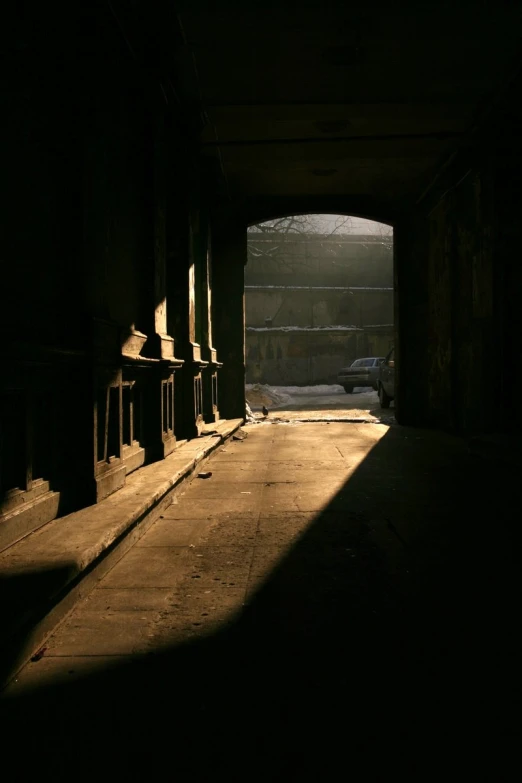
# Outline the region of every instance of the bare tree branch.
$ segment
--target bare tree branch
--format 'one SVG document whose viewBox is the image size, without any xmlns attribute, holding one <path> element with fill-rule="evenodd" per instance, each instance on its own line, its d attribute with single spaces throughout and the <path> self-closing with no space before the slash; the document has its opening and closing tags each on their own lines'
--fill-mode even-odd
<svg viewBox="0 0 522 783">
<path fill-rule="evenodd" d="M 289 216 L 275 219 L 251 226 L 248 230 L 249 234 L 261 234 L 268 235 L 273 238 L 276 234 L 280 239 L 276 245 L 270 244 L 268 238 L 260 242 L 255 240 L 253 236 L 248 238 L 248 254 L 252 259 L 263 257 L 277 264 L 281 269 L 285 269 L 291 272 L 303 268 L 309 268 L 313 263 L 305 252 L 302 256 L 296 255 L 294 248 L 294 238 L 296 234 L 305 237 L 320 237 L 323 241 L 329 240 L 336 234 L 348 234 L 353 232 L 353 217 L 340 215 L 336 216 L 334 227 L 329 233 L 324 233 L 325 221 L 325 216 L 310 214 Z M 378 242 L 389 251 L 393 248 L 393 229 L 387 225 L 375 223 L 372 228 L 372 234 L 379 238 Z M 321 248 L 325 255 L 335 258 L 339 248 L 330 243 L 324 245 L 321 241 Z M 370 244 L 361 246 L 370 248 Z M 294 252 L 288 252 L 291 247 Z M 343 267 L 340 262 L 338 266 Z"/>
</svg>

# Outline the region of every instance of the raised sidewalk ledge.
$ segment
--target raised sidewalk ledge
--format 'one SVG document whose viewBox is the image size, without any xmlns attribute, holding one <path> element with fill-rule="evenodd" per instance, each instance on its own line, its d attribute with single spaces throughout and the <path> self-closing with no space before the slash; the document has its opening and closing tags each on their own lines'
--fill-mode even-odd
<svg viewBox="0 0 522 783">
<path fill-rule="evenodd" d="M 196 466 L 229 438 L 244 423 L 241 418 L 210 424 L 202 436 L 179 445 L 167 458 L 143 467 L 128 476 L 125 486 L 99 503 L 50 522 L 0 554 L 0 687 L 6 684 L 38 649 L 79 600 L 89 593 L 96 584 L 135 543 L 172 502 L 174 489 L 195 470 Z"/>
</svg>

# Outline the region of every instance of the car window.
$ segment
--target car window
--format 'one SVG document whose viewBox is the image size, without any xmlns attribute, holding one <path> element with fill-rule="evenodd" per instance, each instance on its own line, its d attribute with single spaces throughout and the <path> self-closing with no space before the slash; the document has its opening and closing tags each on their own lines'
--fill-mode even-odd
<svg viewBox="0 0 522 783">
<path fill-rule="evenodd" d="M 373 367 L 378 361 L 373 358 L 363 358 L 365 359 L 361 359 L 355 360 L 351 366 L 354 367 Z"/>
</svg>

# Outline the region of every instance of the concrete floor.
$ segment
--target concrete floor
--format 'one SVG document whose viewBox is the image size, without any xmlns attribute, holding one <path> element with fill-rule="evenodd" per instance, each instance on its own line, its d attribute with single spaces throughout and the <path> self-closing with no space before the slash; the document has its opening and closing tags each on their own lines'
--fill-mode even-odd
<svg viewBox="0 0 522 783">
<path fill-rule="evenodd" d="M 503 779 L 518 761 L 519 641 L 519 535 L 509 500 L 515 476 L 469 454 L 461 441 L 443 435 L 379 424 L 297 423 L 246 426 L 247 440 L 230 442 L 209 460 L 210 479 L 195 478 L 162 517 L 120 561 L 56 631 L 39 661 L 28 664 L 2 698 L 4 747 L 20 747 L 5 781 L 25 781 L 46 771 L 55 779 L 238 781 L 378 779 L 398 774 L 413 781 L 446 777 Z"/>
</svg>

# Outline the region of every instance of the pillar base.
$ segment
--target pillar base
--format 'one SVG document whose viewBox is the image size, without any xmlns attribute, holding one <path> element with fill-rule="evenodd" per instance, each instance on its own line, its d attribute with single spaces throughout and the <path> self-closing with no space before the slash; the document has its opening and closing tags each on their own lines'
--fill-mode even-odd
<svg viewBox="0 0 522 783">
<path fill-rule="evenodd" d="M 216 348 L 208 347 L 205 352 L 205 358 L 209 360 L 203 374 L 203 415 L 205 423 L 214 423 L 220 420 L 220 414 L 218 406 L 218 371 L 222 368 L 223 363 L 218 361 Z"/>
<path fill-rule="evenodd" d="M 126 474 L 126 469 L 125 465 L 121 459 L 116 459 L 113 464 L 104 465 L 97 469 L 97 474 L 95 477 L 95 503 L 99 502 L 124 486 Z"/>
<path fill-rule="evenodd" d="M 135 442 L 132 446 L 126 445 L 123 446 L 122 457 L 125 464 L 125 470 L 127 475 L 140 467 L 144 464 L 146 455 L 145 450 L 140 444 L 139 442 Z"/>
<path fill-rule="evenodd" d="M 2 502 L 0 516 L 0 552 L 26 535 L 36 530 L 56 517 L 58 513 L 60 494 L 49 489 L 49 482 L 41 480 L 33 481 L 33 488 L 27 491 L 17 490 L 12 490 Z"/>
<path fill-rule="evenodd" d="M 182 395 L 182 403 L 180 412 L 183 435 L 187 439 L 198 437 L 202 434 L 205 425 L 203 403 L 203 385 L 202 372 L 208 367 L 208 362 L 201 358 L 201 348 L 199 344 L 190 343 L 190 356 L 184 365 Z"/>
<path fill-rule="evenodd" d="M 175 372 L 183 366 L 183 361 L 173 358 L 157 362 L 147 383 L 145 410 L 146 420 L 146 450 L 147 462 L 159 461 L 172 453 L 176 445 L 174 400 L 175 396 Z"/>
<path fill-rule="evenodd" d="M 147 463 L 156 462 L 162 460 L 171 454 L 176 447 L 177 439 L 173 433 L 168 435 L 164 435 L 163 439 L 147 446 L 146 451 L 146 459 Z"/>
</svg>

